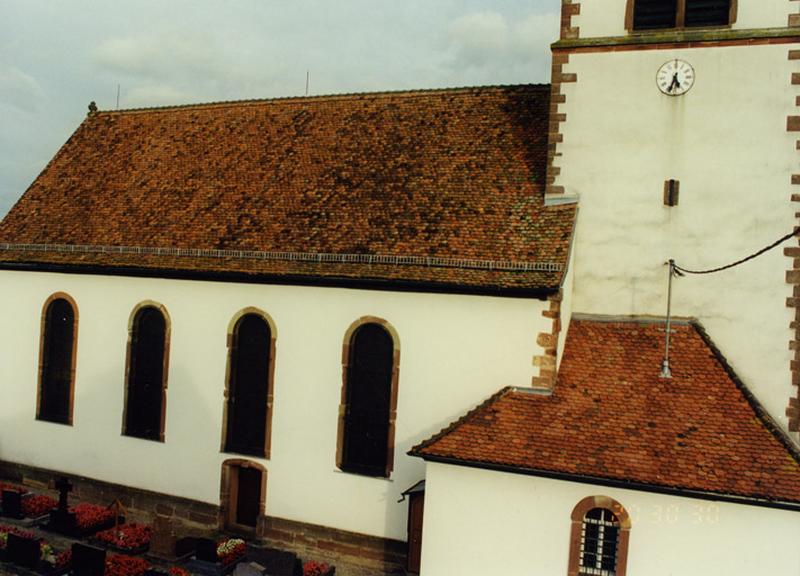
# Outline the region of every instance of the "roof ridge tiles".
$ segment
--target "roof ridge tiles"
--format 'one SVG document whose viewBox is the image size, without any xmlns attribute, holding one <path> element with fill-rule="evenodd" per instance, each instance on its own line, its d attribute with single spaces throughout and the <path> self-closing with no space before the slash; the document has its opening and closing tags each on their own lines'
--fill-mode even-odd
<svg viewBox="0 0 800 576">
<path fill-rule="evenodd" d="M 649 324 L 661 324 L 666 323 L 666 316 L 648 315 L 610 315 L 577 313 L 573 313 L 571 317 L 572 321 L 602 323 L 612 323 Z M 693 317 L 679 317 L 671 316 L 670 323 L 678 325 L 690 325 L 697 320 Z"/>
<path fill-rule="evenodd" d="M 538 89 L 544 91 L 550 89 L 550 84 L 540 83 L 539 84 L 505 84 L 453 87 L 418 89 L 406 89 L 374 91 L 333 93 L 308 96 L 283 96 L 267 98 L 258 98 L 235 100 L 227 100 L 182 104 L 142 107 L 126 108 L 115 110 L 98 110 L 89 114 L 90 117 L 104 115 L 110 115 L 200 109 L 253 106 L 272 103 L 295 102 L 311 102 L 349 100 L 368 98 L 398 97 L 409 98 L 446 93 L 468 93 L 476 91 Z"/>
</svg>

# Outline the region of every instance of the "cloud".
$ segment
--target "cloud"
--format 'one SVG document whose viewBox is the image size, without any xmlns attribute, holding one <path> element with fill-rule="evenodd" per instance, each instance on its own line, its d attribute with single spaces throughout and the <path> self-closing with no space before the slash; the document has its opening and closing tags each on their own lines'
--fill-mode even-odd
<svg viewBox="0 0 800 576">
<path fill-rule="evenodd" d="M 476 69 L 484 68 L 496 71 L 515 71 L 521 66 L 537 64 L 549 58 L 549 52 L 542 49 L 551 41 L 555 40 L 559 29 L 559 16 L 555 11 L 532 13 L 520 20 L 509 23 L 504 15 L 493 11 L 483 11 L 463 15 L 452 22 L 449 29 L 450 50 L 452 55 L 452 65 L 459 68 Z"/>
<path fill-rule="evenodd" d="M 533 13 L 517 24 L 514 28 L 513 48 L 519 56 L 528 57 L 532 54 L 542 55 L 542 47 L 546 47 L 552 42 L 558 39 L 560 28 L 560 15 L 554 11 L 546 13 Z M 549 50 L 545 54 L 549 55 Z"/>
<path fill-rule="evenodd" d="M 144 85 L 138 85 L 131 89 L 126 91 L 122 103 L 123 107 L 128 108 L 158 106 L 177 104 L 184 104 L 197 101 L 197 94 L 182 90 L 168 84 L 146 84 Z"/>
<path fill-rule="evenodd" d="M 220 72 L 221 67 L 214 37 L 208 33 L 167 31 L 161 34 L 138 35 L 110 38 L 102 42 L 94 51 L 95 62 L 101 67 L 109 71 L 137 78 L 156 79 L 170 78 L 176 74 L 182 75 L 203 73 L 212 74 Z"/>
<path fill-rule="evenodd" d="M 142 107 L 240 98 L 244 97 L 243 88 L 250 88 L 250 93 L 258 95 L 283 71 L 283 63 L 264 57 L 268 51 L 257 45 L 242 46 L 236 43 L 235 38 L 226 38 L 225 33 L 191 32 L 170 29 L 151 33 L 107 38 L 93 50 L 93 61 L 101 75 L 122 86 L 120 107 Z"/>
<path fill-rule="evenodd" d="M 483 65 L 503 54 L 508 50 L 508 46 L 510 39 L 509 28 L 503 15 L 496 12 L 485 11 L 461 16 L 453 22 L 450 28 L 450 38 L 456 50 L 458 60 L 468 64 L 477 65 Z"/>
<path fill-rule="evenodd" d="M 0 102 L 18 109 L 25 112 L 33 113 L 38 111 L 43 92 L 41 87 L 34 77 L 27 74 L 15 67 L 0 64 Z"/>
</svg>

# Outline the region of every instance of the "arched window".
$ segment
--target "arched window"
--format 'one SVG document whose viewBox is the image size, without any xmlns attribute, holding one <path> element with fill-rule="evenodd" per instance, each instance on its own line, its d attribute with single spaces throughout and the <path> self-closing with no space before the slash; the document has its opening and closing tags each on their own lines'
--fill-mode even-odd
<svg viewBox="0 0 800 576">
<path fill-rule="evenodd" d="M 226 389 L 225 433 L 223 439 L 223 451 L 269 458 L 271 409 L 272 405 L 272 379 L 275 339 L 269 323 L 262 313 L 255 311 L 246 313 L 239 317 L 229 335 L 228 379 Z"/>
<path fill-rule="evenodd" d="M 169 338 L 169 326 L 163 308 L 157 305 L 147 304 L 141 306 L 134 312 L 129 331 L 126 396 L 123 434 L 145 439 L 163 441 L 166 403 L 166 387 L 168 360 L 167 349 Z"/>
<path fill-rule="evenodd" d="M 625 576 L 626 572 L 628 541 L 630 526 L 630 520 L 626 510 L 617 502 L 607 497 L 596 496 L 583 499 L 573 510 L 569 566 L 569 576 L 595 575 L 600 576 Z"/>
<path fill-rule="evenodd" d="M 723 26 L 731 24 L 735 21 L 736 13 L 736 0 L 628 0 L 628 29 L 641 30 Z"/>
<path fill-rule="evenodd" d="M 366 317 L 352 326 L 345 341 L 344 362 L 344 384 L 340 409 L 339 436 L 337 450 L 337 464 L 341 470 L 372 476 L 389 476 L 393 467 L 394 437 L 394 424 L 396 411 L 399 349 L 396 344 L 396 336 L 385 321 Z"/>
<path fill-rule="evenodd" d="M 39 383 L 37 409 L 37 419 L 64 424 L 72 424 L 72 408 L 73 404 L 77 330 L 76 307 L 70 297 L 65 294 L 55 294 L 48 299 L 43 310 L 40 349 Z"/>
</svg>

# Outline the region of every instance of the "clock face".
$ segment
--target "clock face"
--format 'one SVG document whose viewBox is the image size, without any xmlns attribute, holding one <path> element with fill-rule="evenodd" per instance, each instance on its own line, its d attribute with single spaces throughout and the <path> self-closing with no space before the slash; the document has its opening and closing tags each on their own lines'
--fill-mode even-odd
<svg viewBox="0 0 800 576">
<path fill-rule="evenodd" d="M 693 67 L 687 62 L 679 59 L 675 59 L 667 62 L 660 67 L 657 73 L 656 79 L 658 87 L 664 94 L 671 96 L 679 96 L 689 91 L 695 82 L 695 73 Z"/>
</svg>

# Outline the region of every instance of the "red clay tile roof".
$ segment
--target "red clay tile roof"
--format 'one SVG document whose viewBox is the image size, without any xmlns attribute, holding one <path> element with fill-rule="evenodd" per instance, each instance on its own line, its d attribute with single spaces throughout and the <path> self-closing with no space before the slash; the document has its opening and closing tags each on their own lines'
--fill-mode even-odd
<svg viewBox="0 0 800 576">
<path fill-rule="evenodd" d="M 133 268 L 144 270 L 199 270 L 293 278 L 341 278 L 517 289 L 553 289 L 559 285 L 567 261 L 576 206 L 543 207 L 550 88 L 545 85 L 517 86 L 282 99 L 91 113 L 0 224 L 0 253 L 0 262 Z M 435 262 L 371 263 L 296 261 L 290 256 L 298 253 L 430 258 L 444 259 Z M 98 252 L 104 246 L 147 247 L 145 255 Z M 154 248 L 224 251 L 175 256 L 152 253 Z M 41 245 L 82 246 L 83 252 L 41 251 Z M 19 244 L 34 244 L 38 250 L 23 250 Z M 259 252 L 242 258 L 240 250 Z"/>
<path fill-rule="evenodd" d="M 675 325 L 671 345 L 672 379 L 659 378 L 664 346 L 663 322 L 648 323 L 572 320 L 555 391 L 551 396 L 506 388 L 454 424 L 410 452 L 427 459 L 554 475 L 559 477 L 613 480 L 632 487 L 711 493 L 753 499 L 800 504 L 800 451 L 785 437 L 731 370 L 700 327 L 694 324 Z"/>
</svg>

